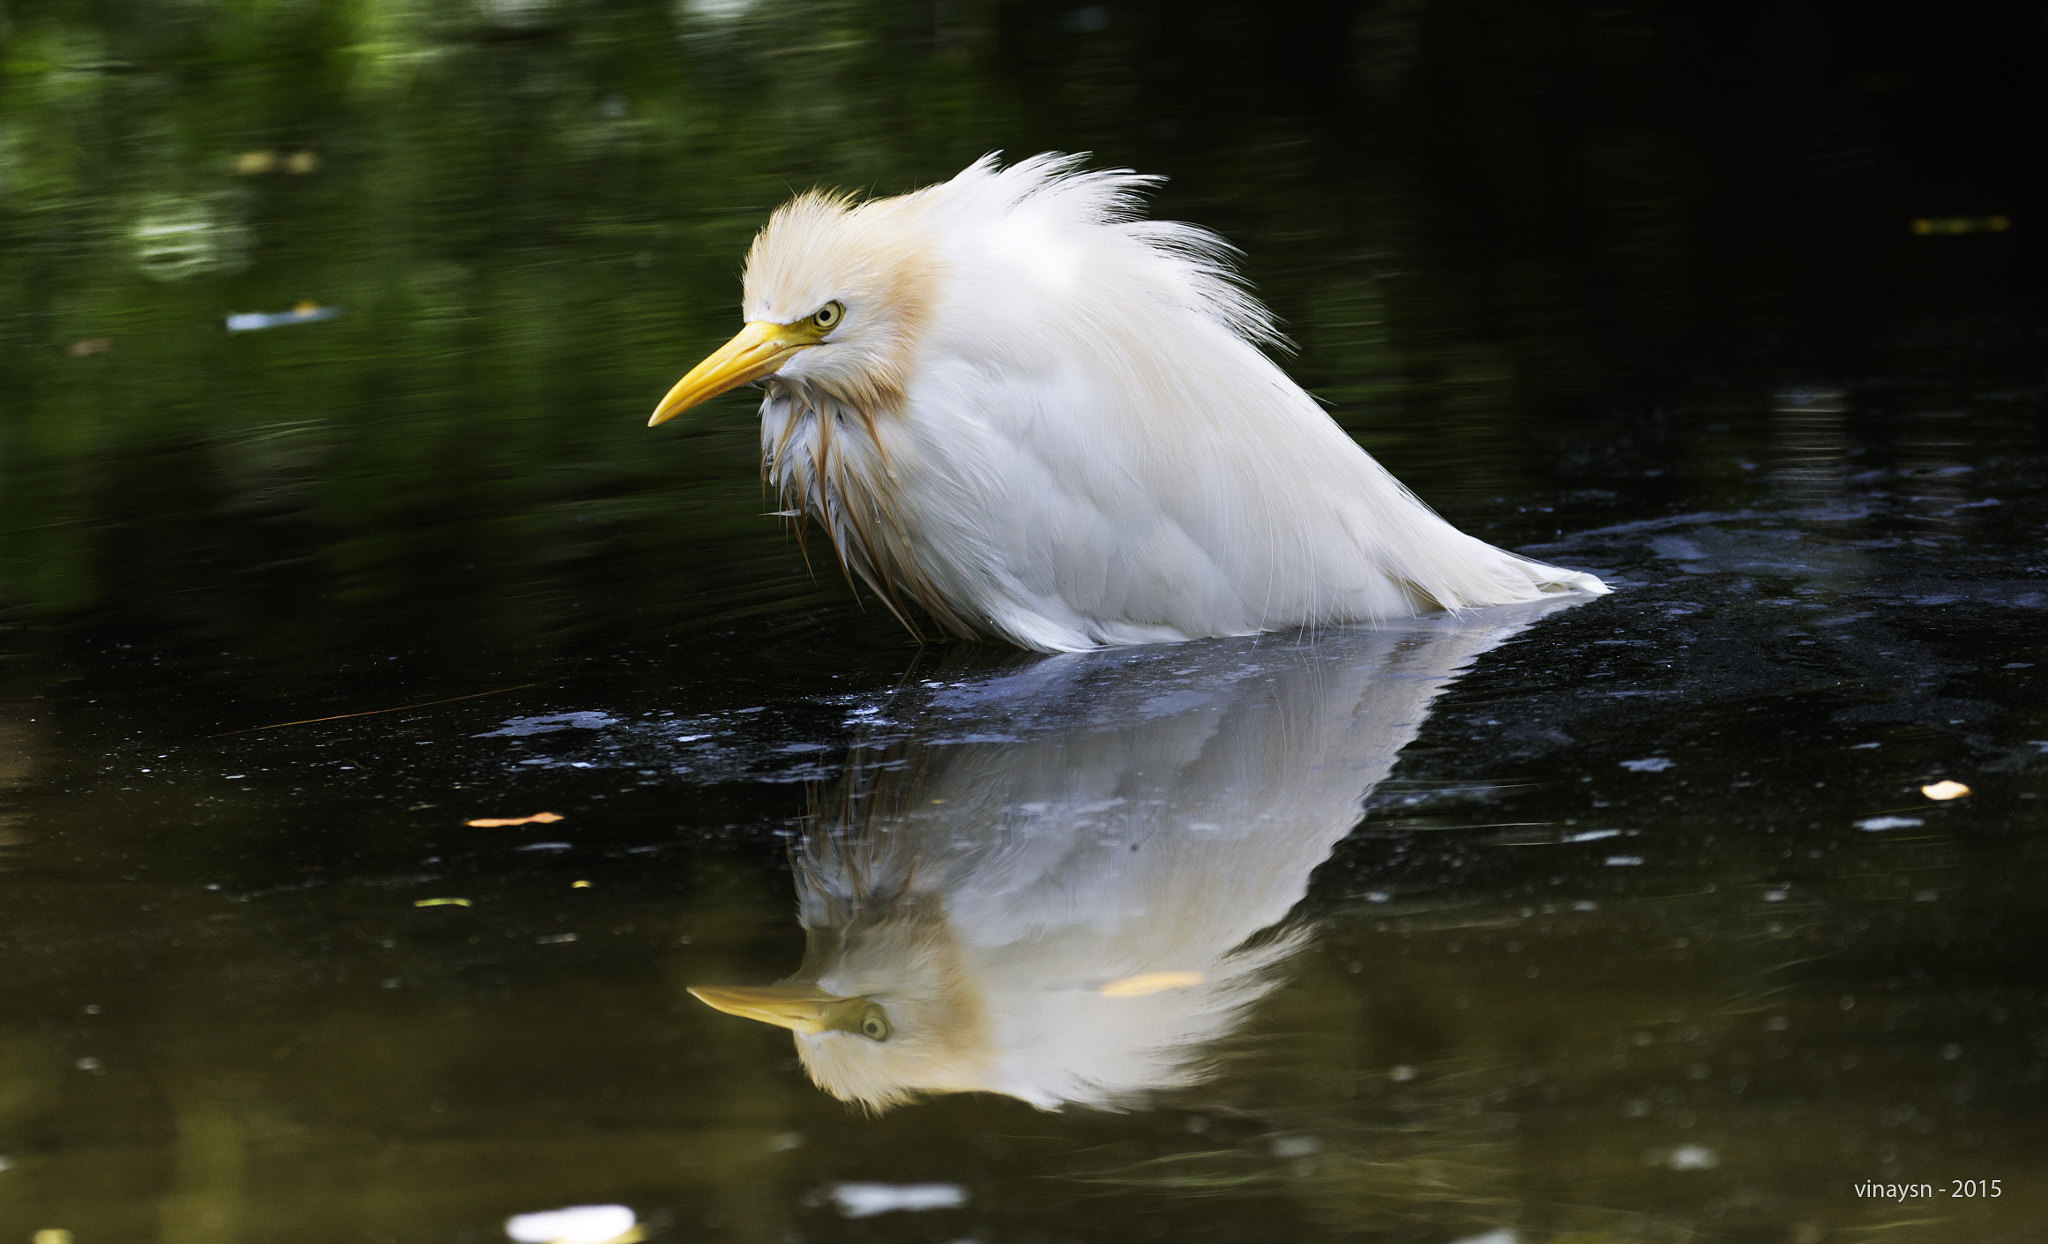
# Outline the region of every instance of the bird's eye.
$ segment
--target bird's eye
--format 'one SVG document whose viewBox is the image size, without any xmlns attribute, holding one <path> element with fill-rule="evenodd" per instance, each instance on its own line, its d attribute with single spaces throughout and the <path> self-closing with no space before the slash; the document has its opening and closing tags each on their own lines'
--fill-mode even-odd
<svg viewBox="0 0 2048 1244">
<path fill-rule="evenodd" d="M 811 317 L 814 325 L 821 330 L 828 330 L 836 326 L 843 318 L 845 310 L 842 304 L 836 301 L 827 303 Z"/>
<path fill-rule="evenodd" d="M 871 999 L 856 997 L 838 1001 L 829 1010 L 825 1019 L 826 1026 L 842 1032 L 859 1035 L 877 1042 L 888 1041 L 893 1034 L 893 1027 L 884 1007 Z"/>
</svg>

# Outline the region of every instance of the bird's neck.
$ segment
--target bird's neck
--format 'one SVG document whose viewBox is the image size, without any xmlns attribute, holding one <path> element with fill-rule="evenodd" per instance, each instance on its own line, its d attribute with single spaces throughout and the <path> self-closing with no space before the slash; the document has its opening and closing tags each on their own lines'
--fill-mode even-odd
<svg viewBox="0 0 2048 1244">
<path fill-rule="evenodd" d="M 848 576 L 858 576 L 914 634 L 923 635 L 915 612 L 920 607 L 945 632 L 971 638 L 984 630 L 948 608 L 943 594 L 933 589 L 904 505 L 904 478 L 917 469 L 909 438 L 901 434 L 899 410 L 859 403 L 813 386 L 771 381 L 762 410 L 762 466 L 765 480 L 779 490 L 783 513 L 797 521 L 800 542 L 805 518 L 820 524 Z"/>
</svg>

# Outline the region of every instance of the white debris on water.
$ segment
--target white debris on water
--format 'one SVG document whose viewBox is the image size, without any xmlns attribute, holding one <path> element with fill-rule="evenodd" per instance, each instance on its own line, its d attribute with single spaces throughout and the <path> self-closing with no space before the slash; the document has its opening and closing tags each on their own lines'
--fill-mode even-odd
<svg viewBox="0 0 2048 1244">
<path fill-rule="evenodd" d="M 477 734 L 471 737 L 521 737 L 570 729 L 602 729 L 617 724 L 619 719 L 600 711 L 580 711 L 532 716 L 515 717 L 504 720 L 500 729 Z"/>
<path fill-rule="evenodd" d="M 1274 1156 L 1281 1158 L 1297 1158 L 1313 1156 L 1321 1151 L 1322 1143 L 1316 1136 L 1301 1134 L 1282 1134 L 1271 1137 L 1270 1144 Z"/>
<path fill-rule="evenodd" d="M 892 1184 L 869 1182 L 845 1182 L 832 1185 L 831 1195 L 843 1216 L 849 1218 L 864 1218 L 894 1211 L 918 1211 L 963 1207 L 967 1202 L 967 1190 L 958 1185 L 945 1183 Z"/>
<path fill-rule="evenodd" d="M 1709 1170 L 1718 1166 L 1721 1160 L 1717 1151 L 1702 1145 L 1688 1144 L 1678 1146 L 1669 1151 L 1664 1164 L 1674 1171 Z"/>
<path fill-rule="evenodd" d="M 1620 761 L 1622 767 L 1632 772 L 1647 773 L 1656 773 L 1663 772 L 1673 767 L 1674 761 L 1663 757 L 1651 757 L 1639 759 Z"/>
<path fill-rule="evenodd" d="M 634 1211 L 623 1205 L 608 1204 L 567 1207 L 562 1209 L 517 1215 L 505 1220 L 505 1232 L 509 1238 L 521 1244 L 603 1244 L 634 1233 L 637 1221 Z"/>
<path fill-rule="evenodd" d="M 1869 832 L 1879 832 L 1889 830 L 1919 827 L 1925 824 L 1923 818 L 1885 815 L 1867 818 L 1855 822 L 1856 828 Z"/>
</svg>

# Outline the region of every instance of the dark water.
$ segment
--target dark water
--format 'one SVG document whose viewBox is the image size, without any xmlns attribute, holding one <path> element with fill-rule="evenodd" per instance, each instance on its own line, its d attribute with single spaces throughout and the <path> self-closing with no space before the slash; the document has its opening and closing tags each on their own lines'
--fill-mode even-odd
<svg viewBox="0 0 2048 1244">
<path fill-rule="evenodd" d="M 656 1240 L 2026 1241 L 2048 1224 L 2048 642 L 2048 484 L 2034 169 L 1991 134 L 2042 115 L 2034 17 L 1967 5 L 1933 26 L 1866 11 L 1460 4 L 1305 5 L 1284 23 L 1239 5 L 307 3 L 11 6 L 0 18 L 0 358 L 0 1237 L 29 1241 L 500 1240 L 513 1213 L 617 1202 Z M 1375 454 L 1466 530 L 1610 581 L 1616 593 L 1576 608 L 1046 659 L 982 647 L 920 648 L 763 516 L 745 400 L 683 431 L 642 426 L 666 385 L 731 329 L 746 239 L 792 186 L 916 186 L 995 149 L 1079 149 L 1171 176 L 1158 211 L 1222 230 L 1301 347 L 1290 367 Z M 903 930 L 964 955 L 952 984 L 1003 1023 L 948 1047 L 962 1091 L 866 1114 L 813 1086 L 784 1032 L 711 1011 L 685 991 L 836 971 L 930 993 Z M 334 317 L 229 334 L 225 318 L 304 304 Z M 891 1043 L 974 1028 L 904 1004 Z M 920 1184 L 933 1207 L 866 1214 Z"/>
</svg>

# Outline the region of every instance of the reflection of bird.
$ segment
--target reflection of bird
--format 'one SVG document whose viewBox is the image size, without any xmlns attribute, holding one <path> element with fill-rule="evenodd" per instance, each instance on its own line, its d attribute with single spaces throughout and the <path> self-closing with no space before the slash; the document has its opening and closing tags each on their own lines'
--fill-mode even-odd
<svg viewBox="0 0 2048 1244">
<path fill-rule="evenodd" d="M 895 742 L 859 755 L 838 797 L 819 810 L 794 857 L 808 952 L 798 973 L 769 988 L 696 987 L 692 992 L 719 1010 L 789 1027 L 810 1076 L 836 1096 L 880 1109 L 920 1094 L 989 1090 L 1050 1108 L 1069 1101 L 1110 1107 L 1203 1078 L 1207 1046 L 1231 1032 L 1305 934 L 1275 930 L 1306 891 L 1309 874 L 1357 821 L 1362 799 L 1418 730 L 1432 699 L 1464 665 L 1533 620 L 1532 609 L 1420 620 L 1395 629 L 1334 631 L 1312 640 L 1237 640 L 1181 648 L 1053 657 L 992 677 L 957 681 L 892 714 L 904 723 Z"/>
<path fill-rule="evenodd" d="M 1124 172 L 1082 172 L 1071 158 L 1040 156 L 1005 169 L 984 158 L 948 182 L 900 197 L 863 202 L 812 192 L 781 208 L 753 244 L 744 281 L 745 329 L 676 384 L 651 417 L 654 425 L 744 382 L 764 379 L 763 460 L 788 509 L 819 520 L 846 565 L 909 623 L 908 602 L 921 606 L 947 632 L 1055 652 L 1374 619 L 1606 588 L 1594 577 L 1539 564 L 1492 547 L 1446 524 L 1363 451 L 1256 346 L 1279 341 L 1268 313 L 1233 281 L 1227 243 L 1191 225 L 1137 220 L 1136 193 L 1154 180 Z"/>
</svg>

